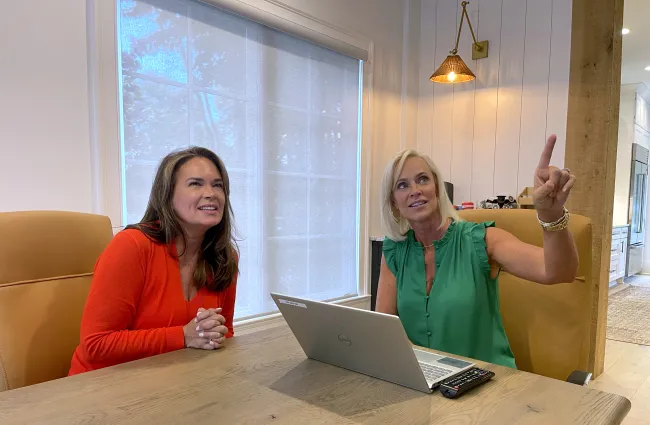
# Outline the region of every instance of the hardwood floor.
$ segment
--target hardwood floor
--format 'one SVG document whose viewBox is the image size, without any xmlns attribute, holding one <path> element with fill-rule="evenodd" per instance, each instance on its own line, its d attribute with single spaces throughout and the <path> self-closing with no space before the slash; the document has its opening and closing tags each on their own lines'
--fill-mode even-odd
<svg viewBox="0 0 650 425">
<path fill-rule="evenodd" d="M 604 391 L 625 396 L 632 401 L 632 407 L 626 419 L 623 423 L 627 425 L 635 424 L 642 425 L 650 425 L 650 347 L 610 340 L 606 342 L 605 372 L 594 381 L 590 383 L 591 387 Z"/>
<path fill-rule="evenodd" d="M 611 340 L 607 340 L 606 344 L 605 365 L 605 372 L 589 385 L 592 387 L 605 391 L 622 395 L 631 400 L 632 407 L 623 424 L 628 425 L 650 425 L 650 346 L 645 346 Z M 650 276 L 639 276 L 627 282 L 633 285 L 650 287 Z"/>
</svg>

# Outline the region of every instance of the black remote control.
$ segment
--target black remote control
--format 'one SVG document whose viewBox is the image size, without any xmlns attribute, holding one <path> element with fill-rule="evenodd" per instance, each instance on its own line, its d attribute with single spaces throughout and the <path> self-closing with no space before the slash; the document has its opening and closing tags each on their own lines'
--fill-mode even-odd
<svg viewBox="0 0 650 425">
<path fill-rule="evenodd" d="M 489 380 L 495 376 L 494 372 L 475 367 L 466 371 L 447 379 L 440 384 L 440 391 L 442 395 L 448 398 L 455 398 L 475 387 Z"/>
</svg>

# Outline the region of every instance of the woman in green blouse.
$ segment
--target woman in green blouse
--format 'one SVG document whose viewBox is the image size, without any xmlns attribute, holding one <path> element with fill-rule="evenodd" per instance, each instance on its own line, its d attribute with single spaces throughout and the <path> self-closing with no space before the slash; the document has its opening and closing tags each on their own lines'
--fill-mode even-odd
<svg viewBox="0 0 650 425">
<path fill-rule="evenodd" d="M 534 203 L 543 232 L 543 248 L 524 243 L 511 234 L 494 226 L 494 221 L 477 224 L 460 220 L 447 195 L 439 172 L 429 157 L 412 150 L 403 151 L 387 166 L 382 184 L 382 220 L 387 236 L 383 243 L 383 252 L 376 306 L 377 311 L 399 316 L 410 339 L 414 344 L 514 368 L 516 364 L 502 322 L 500 313 L 497 277 L 501 268 L 520 278 L 544 284 L 553 284 L 573 281 L 577 272 L 578 256 L 574 240 L 567 227 L 569 215 L 564 205 L 576 180 L 569 170 L 549 166 L 556 138 L 553 134 L 548 140 L 534 174 Z"/>
</svg>

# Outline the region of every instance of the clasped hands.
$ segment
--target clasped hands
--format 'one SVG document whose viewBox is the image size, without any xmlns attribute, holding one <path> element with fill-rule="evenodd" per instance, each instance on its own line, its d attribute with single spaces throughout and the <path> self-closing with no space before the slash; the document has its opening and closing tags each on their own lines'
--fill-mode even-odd
<svg viewBox="0 0 650 425">
<path fill-rule="evenodd" d="M 185 340 L 185 347 L 209 350 L 214 350 L 222 347 L 227 333 L 228 329 L 225 325 L 226 320 L 221 314 L 222 308 L 214 308 L 206 309 L 200 308 L 195 319 L 191 320 L 183 329 Z"/>
</svg>

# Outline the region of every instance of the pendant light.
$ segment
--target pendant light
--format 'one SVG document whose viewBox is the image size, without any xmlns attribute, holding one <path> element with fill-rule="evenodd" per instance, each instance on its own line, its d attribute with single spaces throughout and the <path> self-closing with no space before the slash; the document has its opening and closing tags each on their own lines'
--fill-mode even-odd
<svg viewBox="0 0 650 425">
<path fill-rule="evenodd" d="M 461 18 L 457 34 L 456 43 L 454 48 L 436 71 L 431 75 L 430 80 L 437 83 L 456 83 L 472 81 L 476 78 L 475 75 L 469 68 L 458 54 L 458 46 L 464 19 L 466 19 L 472 35 L 474 42 L 472 46 L 472 59 L 475 60 L 487 57 L 489 44 L 488 40 L 477 42 L 466 8 L 469 2 L 463 0 Z"/>
</svg>

